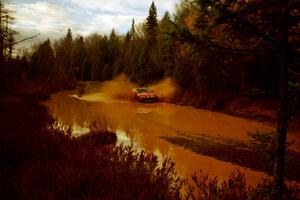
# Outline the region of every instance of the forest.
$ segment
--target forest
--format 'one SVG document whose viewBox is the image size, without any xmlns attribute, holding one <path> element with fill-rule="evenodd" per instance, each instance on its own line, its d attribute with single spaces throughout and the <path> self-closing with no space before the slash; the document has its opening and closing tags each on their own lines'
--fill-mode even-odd
<svg viewBox="0 0 300 200">
<path fill-rule="evenodd" d="M 46 79 L 60 76 L 67 77 L 71 80 L 94 81 L 100 81 L 111 80 L 123 72 L 131 81 L 143 86 L 157 81 L 167 76 L 172 78 L 178 86 L 178 92 L 197 99 L 198 105 L 220 109 L 228 102 L 242 95 L 251 93 L 264 94 L 271 97 L 276 97 L 279 93 L 279 42 L 282 35 L 280 14 L 280 2 L 265 3 L 260 1 L 251 3 L 240 1 L 227 1 L 223 3 L 206 1 L 180 1 L 175 14 L 165 13 L 162 19 L 158 20 L 156 7 L 153 1 L 148 16 L 143 24 L 136 24 L 133 18 L 131 28 L 126 35 L 118 35 L 114 29 L 109 35 L 92 34 L 86 37 L 72 34 L 72 30 L 68 29 L 64 38 L 56 41 L 47 40 L 24 51 L 22 55 L 12 58 L 12 51 L 16 43 L 14 39 L 14 30 L 10 29 L 10 24 L 14 22 L 12 17 L 3 17 L 1 23 L 3 28 L 1 36 L 1 60 L 4 77 L 19 79 L 21 73 L 30 79 L 42 78 Z M 288 18 L 288 67 L 291 74 L 299 74 L 299 12 L 297 1 L 291 6 Z M 289 83 L 292 88 L 296 89 L 300 86 L 291 79 Z M 1 11 L 5 14 L 5 8 Z"/>
<path fill-rule="evenodd" d="M 278 191 L 283 192 L 283 176 L 285 157 L 286 139 L 288 120 L 299 117 L 300 103 L 300 0 L 285 1 L 271 0 L 246 1 L 240 0 L 181 0 L 176 7 L 175 13 L 165 12 L 162 18 L 158 20 L 156 4 L 152 1 L 147 16 L 143 23 L 137 23 L 132 19 L 131 29 L 125 34 L 120 34 L 113 28 L 109 34 L 94 33 L 87 36 L 73 33 L 71 29 L 67 29 L 64 37 L 54 41 L 48 39 L 43 42 L 35 44 L 30 48 L 24 49 L 18 55 L 16 48 L 25 40 L 34 39 L 37 35 L 17 41 L 15 37 L 17 33 L 13 28 L 14 19 L 13 11 L 7 8 L 7 2 L 0 0 L 0 95 L 8 94 L 17 84 L 28 81 L 38 82 L 42 86 L 51 86 L 56 84 L 56 88 L 52 92 L 64 89 L 72 89 L 80 83 L 87 81 L 97 81 L 102 82 L 112 80 L 124 73 L 131 82 L 141 86 L 147 86 L 158 82 L 167 77 L 171 78 L 176 86 L 176 95 L 169 101 L 173 103 L 221 111 L 227 106 L 240 99 L 253 101 L 269 99 L 278 105 L 277 144 L 277 155 L 274 167 L 274 175 Z M 124 156 L 120 149 L 113 151 L 120 157 Z M 134 162 L 139 162 L 139 154 Z M 131 150 L 124 150 L 130 155 Z M 284 198 L 280 195 L 275 197 Z"/>
</svg>

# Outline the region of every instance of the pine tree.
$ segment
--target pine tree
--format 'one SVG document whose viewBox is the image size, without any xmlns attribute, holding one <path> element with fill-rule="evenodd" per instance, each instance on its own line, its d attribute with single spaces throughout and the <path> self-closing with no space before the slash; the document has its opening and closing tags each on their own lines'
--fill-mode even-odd
<svg viewBox="0 0 300 200">
<path fill-rule="evenodd" d="M 73 50 L 73 38 L 72 33 L 70 27 L 67 32 L 67 34 L 64 40 L 64 48 L 65 52 L 64 53 L 64 66 L 66 70 L 67 75 L 73 76 L 73 72 L 74 70 L 72 64 L 73 66 L 73 58 L 72 54 Z"/>
<path fill-rule="evenodd" d="M 56 43 L 56 51 L 57 63 L 58 71 L 64 75 L 71 76 L 73 76 L 73 68 L 72 66 L 73 62 L 72 58 L 73 60 L 72 52 L 73 54 L 73 39 L 71 29 L 68 29 L 66 36 L 61 40 Z"/>
<path fill-rule="evenodd" d="M 279 81 L 279 99 L 280 101 L 278 115 L 277 131 L 278 135 L 277 140 L 277 152 L 274 169 L 274 175 L 276 195 L 276 199 L 283 199 L 284 182 L 285 150 L 288 124 L 287 121 L 288 117 L 287 108 L 288 103 L 287 99 L 288 93 L 288 67 L 291 56 L 296 53 L 289 47 L 300 44 L 295 43 L 291 44 L 291 33 L 296 32 L 291 30 L 292 18 L 299 21 L 299 15 L 300 5 L 298 0 L 292 1 L 282 0 L 284 1 L 269 1 L 265 0 L 251 1 L 234 1 L 230 0 L 218 1 L 207 1 L 197 0 L 195 5 L 197 9 L 197 17 L 195 25 L 192 30 L 187 30 L 185 27 L 180 30 L 182 38 L 189 43 L 199 52 L 205 52 L 210 51 L 214 52 L 212 61 L 219 60 L 220 71 L 224 71 L 225 60 L 220 59 L 228 55 L 234 60 L 235 56 L 241 57 L 244 55 L 251 55 L 255 56 L 259 55 L 263 57 L 269 56 L 273 61 L 272 69 L 278 73 L 271 74 L 281 79 L 272 82 L 277 85 Z M 216 80 L 216 74 L 211 72 L 206 74 Z M 231 68 L 230 73 L 235 73 L 239 69 L 235 68 Z M 233 77 L 228 76 L 228 80 L 233 80 Z M 264 78 L 269 79 L 270 74 L 269 76 Z"/>
<path fill-rule="evenodd" d="M 141 84 L 147 84 L 162 78 L 163 74 L 161 63 L 160 47 L 158 41 L 159 32 L 158 31 L 158 26 L 156 6 L 155 5 L 153 1 L 149 9 L 149 14 L 146 20 L 145 29 L 146 43 L 144 47 L 142 52 L 139 57 L 138 65 L 136 68 L 136 81 Z"/>
<path fill-rule="evenodd" d="M 109 80 L 113 78 L 113 75 L 117 75 L 120 70 L 119 71 L 120 66 L 120 62 L 119 58 L 120 52 L 120 44 L 119 39 L 114 29 L 113 28 L 109 37 L 107 53 L 107 60 L 104 66 L 103 76 L 104 80 Z"/>
<path fill-rule="evenodd" d="M 131 28 L 129 32 L 131 38 L 129 39 L 135 39 L 136 37 L 135 25 L 135 21 L 133 17 Z"/>
<path fill-rule="evenodd" d="M 118 68 L 117 67 L 114 71 L 114 76 L 122 72 L 126 74 L 129 78 L 132 66 L 130 64 L 131 57 L 132 58 L 130 53 L 131 45 L 131 35 L 129 30 L 125 36 L 120 49 L 119 63 L 120 61 Z"/>
<path fill-rule="evenodd" d="M 84 40 L 82 36 L 78 36 L 75 40 L 74 43 L 73 54 L 72 52 L 73 58 L 73 69 L 75 73 L 76 78 L 80 80 L 84 80 L 84 74 L 86 73 L 85 71 L 87 59 L 87 49 Z"/>
<path fill-rule="evenodd" d="M 54 52 L 51 46 L 50 40 L 49 39 L 47 40 L 38 46 L 38 47 L 31 57 L 31 61 L 32 65 L 31 70 L 31 75 L 35 77 L 39 76 L 46 77 L 47 77 L 53 72 L 54 68 L 53 69 L 54 61 Z"/>
<path fill-rule="evenodd" d="M 4 81 L 7 68 L 6 65 L 6 58 L 11 58 L 12 54 L 12 51 L 15 43 L 14 39 L 14 35 L 17 33 L 11 28 L 12 21 L 15 19 L 12 16 L 11 12 L 6 6 L 4 1 L 0 0 L 0 92 L 4 91 L 5 87 L 5 83 Z"/>
<path fill-rule="evenodd" d="M 165 13 L 162 19 L 159 24 L 159 30 L 160 34 L 159 41 L 161 48 L 161 53 L 162 63 L 164 70 L 166 73 L 166 75 L 172 75 L 174 71 L 175 62 L 177 58 L 176 57 L 177 51 L 176 42 L 173 37 L 170 36 L 173 30 L 173 26 L 171 22 L 171 17 L 169 12 L 165 12 Z"/>
<path fill-rule="evenodd" d="M 139 55 L 142 51 L 140 47 L 141 46 L 140 44 L 142 39 L 138 36 L 135 25 L 135 21 L 133 18 L 131 28 L 129 32 L 128 38 L 126 37 L 124 45 L 125 51 L 128 50 L 128 52 L 124 52 L 126 55 L 126 59 L 127 61 L 124 67 L 125 72 L 129 77 L 131 81 L 136 81 L 136 69 L 138 65 L 138 63 Z"/>
<path fill-rule="evenodd" d="M 149 10 L 149 14 L 146 20 L 145 29 L 146 27 L 146 35 L 148 42 L 149 43 L 155 46 L 157 43 L 158 30 L 156 29 L 158 28 L 157 13 L 156 7 L 153 1 L 152 3 Z"/>
</svg>

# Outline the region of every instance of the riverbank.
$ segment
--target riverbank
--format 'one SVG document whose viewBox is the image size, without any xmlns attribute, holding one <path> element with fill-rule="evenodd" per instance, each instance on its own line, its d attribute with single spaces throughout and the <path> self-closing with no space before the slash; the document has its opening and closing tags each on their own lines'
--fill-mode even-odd
<svg viewBox="0 0 300 200">
<path fill-rule="evenodd" d="M 32 82 L 28 85 L 21 85 L 15 90 L 0 97 L 0 125 L 1 129 L 0 140 L 0 199 L 104 199 L 145 199 L 161 199 L 166 196 L 170 199 L 179 199 L 179 190 L 180 184 L 176 185 L 179 180 L 174 170 L 174 164 L 169 160 L 165 160 L 163 169 L 158 167 L 157 158 L 151 154 L 139 153 L 128 147 L 118 147 L 114 146 L 116 139 L 115 134 L 99 130 L 87 135 L 77 138 L 72 138 L 68 132 L 61 132 L 51 127 L 54 121 L 48 114 L 46 109 L 38 104 L 41 98 L 32 98 L 32 92 L 29 88 L 36 88 Z M 33 95 L 41 97 L 49 94 L 47 93 Z"/>
<path fill-rule="evenodd" d="M 228 162 L 254 170 L 264 172 L 272 176 L 273 170 L 273 161 L 275 153 L 271 148 L 273 144 L 267 143 L 258 143 L 260 142 L 255 140 L 256 144 L 237 141 L 229 139 L 224 139 L 211 137 L 206 135 L 198 136 L 194 136 L 182 133 L 180 133 L 175 137 L 160 137 L 163 139 L 175 145 L 183 147 L 187 149 L 200 155 L 203 155 L 215 158 L 223 161 Z M 287 159 L 286 168 L 286 179 L 300 182 L 300 176 L 299 172 L 300 164 L 300 154 L 288 148 L 286 155 Z M 266 145 L 265 149 L 262 149 L 259 145 Z M 267 145 L 271 147 L 268 149 Z"/>
<path fill-rule="evenodd" d="M 269 96 L 264 93 L 254 92 L 254 94 L 247 94 L 243 97 L 233 99 L 229 97 L 224 97 L 224 95 L 218 95 L 214 98 L 210 97 L 204 97 L 200 95 L 194 94 L 190 91 L 177 91 L 171 99 L 170 103 L 183 106 L 193 106 L 191 107 L 206 109 L 242 118 L 254 120 L 260 122 L 265 122 L 269 123 L 275 127 L 277 122 L 278 103 L 278 99 Z M 299 102 L 297 101 L 298 97 L 297 95 L 292 95 L 289 106 L 290 117 L 289 120 L 289 130 L 300 135 L 300 117 Z"/>
<path fill-rule="evenodd" d="M 77 138 L 72 138 L 69 134 L 63 133 L 51 127 L 53 120 L 48 114 L 46 109 L 37 104 L 42 99 L 32 99 L 28 92 L 19 90 L 0 97 L 1 138 L 0 143 L 1 149 L 0 154 L 1 158 L 0 173 L 0 197 L 4 199 L 103 199 L 188 199 L 187 195 L 193 194 L 197 195 L 206 194 L 221 197 L 225 193 L 214 193 L 214 191 L 224 191 L 229 199 L 242 199 L 255 196 L 259 199 L 264 199 L 270 193 L 260 193 L 261 190 L 270 191 L 270 182 L 265 182 L 257 187 L 248 187 L 243 173 L 235 173 L 223 182 L 219 182 L 204 174 L 197 177 L 202 184 L 213 183 L 212 187 L 217 189 L 212 191 L 199 185 L 195 188 L 189 187 L 186 182 L 178 177 L 173 164 L 168 158 L 159 166 L 157 156 L 142 152 L 138 153 L 129 147 L 114 147 L 115 136 L 109 137 L 100 137 L 101 131 L 90 134 Z M 108 143 L 112 145 L 103 145 Z"/>
</svg>

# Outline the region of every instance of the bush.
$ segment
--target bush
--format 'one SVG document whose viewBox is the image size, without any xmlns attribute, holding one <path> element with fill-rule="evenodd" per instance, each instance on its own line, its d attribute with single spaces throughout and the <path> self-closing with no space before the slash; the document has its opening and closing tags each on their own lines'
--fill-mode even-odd
<svg viewBox="0 0 300 200">
<path fill-rule="evenodd" d="M 104 132 L 99 131 L 77 138 L 73 138 L 68 134 L 49 128 L 53 121 L 47 114 L 46 110 L 39 106 L 27 102 L 13 101 L 5 102 L 1 100 L 0 107 L 1 111 L 0 154 L 0 199 L 7 199 L 73 199 L 176 199 L 218 199 L 222 200 L 233 199 L 269 199 L 272 192 L 272 181 L 266 180 L 254 188 L 247 186 L 245 176 L 237 170 L 226 180 L 219 182 L 217 178 L 210 178 L 202 173 L 196 174 L 187 180 L 180 179 L 175 170 L 175 163 L 168 158 L 160 163 L 155 155 L 143 152 L 138 152 L 129 147 L 115 146 L 115 134 L 107 132 L 107 127 Z M 285 199 L 300 199 L 299 188 L 292 183 L 286 190 Z"/>
<path fill-rule="evenodd" d="M 25 102 L 13 101 L 9 103 L 0 104 L 1 112 L 0 157 L 0 199 L 7 199 L 119 199 L 179 199 L 181 182 L 174 169 L 175 164 L 167 158 L 160 167 L 156 156 L 142 152 L 138 153 L 129 147 L 115 147 L 116 135 L 104 127 L 103 131 L 95 130 L 103 125 L 94 125 L 92 133 L 73 139 L 67 129 L 66 133 L 50 128 L 53 123 L 53 119 L 47 115 L 47 110 L 35 104 L 29 104 Z"/>
<path fill-rule="evenodd" d="M 273 189 L 273 183 L 271 179 L 262 179 L 255 188 L 247 185 L 246 181 L 245 176 L 241 171 L 234 170 L 227 180 L 219 181 L 217 177 L 211 178 L 208 175 L 201 172 L 198 174 L 195 173 L 190 179 L 186 179 L 184 191 L 185 195 L 184 195 L 183 199 L 190 200 L 231 200 L 235 199 L 240 200 L 268 200 L 275 199 Z M 295 183 L 286 183 L 285 188 L 284 199 L 289 200 L 300 199 L 300 191 L 298 185 Z"/>
</svg>

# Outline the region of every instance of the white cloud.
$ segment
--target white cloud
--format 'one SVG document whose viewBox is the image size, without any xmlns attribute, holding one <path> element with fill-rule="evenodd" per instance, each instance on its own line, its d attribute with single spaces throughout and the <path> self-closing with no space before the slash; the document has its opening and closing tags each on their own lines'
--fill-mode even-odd
<svg viewBox="0 0 300 200">
<path fill-rule="evenodd" d="M 130 28 L 133 17 L 138 24 L 147 18 L 148 10 L 152 0 L 65 0 L 61 1 L 57 0 L 44 0 L 46 1 L 31 0 L 26 2 L 19 0 L 12 0 L 13 4 L 9 7 L 15 11 L 15 22 L 13 28 L 17 30 L 20 33 L 17 39 L 23 38 L 33 33 L 42 33 L 38 40 L 39 41 L 49 38 L 53 40 L 61 37 L 65 35 L 68 28 L 72 29 L 74 35 L 79 34 L 87 35 L 95 32 L 108 34 L 113 28 L 120 33 L 125 33 Z M 172 11 L 179 0 L 156 0 L 155 2 L 158 12 L 158 16 L 161 17 L 165 11 Z"/>
<path fill-rule="evenodd" d="M 59 38 L 66 34 L 67 29 L 73 25 L 72 19 L 68 15 L 65 7 L 42 1 L 31 3 L 16 3 L 9 6 L 14 12 L 15 22 L 14 20 L 13 28 L 19 33 L 16 37 L 17 40 L 32 36 L 38 33 L 42 34 L 33 40 L 29 40 L 19 45 L 29 47 L 34 43 L 43 41 L 50 37 L 51 41 Z"/>
<path fill-rule="evenodd" d="M 139 12 L 137 13 L 143 12 L 143 8 L 147 7 L 147 1 L 141 1 L 137 2 L 136 0 L 104 0 L 83 0 L 85 1 L 79 0 L 68 0 L 71 2 L 81 7 L 82 8 L 93 10 L 100 10 L 104 12 L 119 13 L 134 13 Z"/>
<path fill-rule="evenodd" d="M 64 29 L 70 25 L 72 21 L 66 14 L 64 7 L 52 4 L 45 2 L 37 2 L 32 4 L 17 4 L 12 6 L 15 11 L 15 22 L 14 26 L 18 28 L 22 28 L 33 29 L 41 31 L 55 31 L 59 32 Z"/>
<path fill-rule="evenodd" d="M 130 27 L 132 22 L 133 17 L 137 21 L 141 21 L 143 20 L 143 16 L 123 15 L 116 15 L 102 14 L 98 14 L 93 17 L 90 21 L 83 25 L 77 27 L 77 30 L 80 34 L 85 35 L 96 32 L 107 34 L 108 33 L 113 29 L 114 29 L 118 32 L 123 32 L 128 30 L 128 27 Z"/>
<path fill-rule="evenodd" d="M 136 14 L 146 16 L 152 0 L 65 0 L 73 3 L 80 7 L 85 9 L 96 10 L 104 12 L 116 13 L 131 14 Z M 158 12 L 158 16 L 162 16 L 164 12 L 168 10 L 170 12 L 174 11 L 175 4 L 179 1 L 177 0 L 156 0 L 155 2 Z"/>
</svg>

